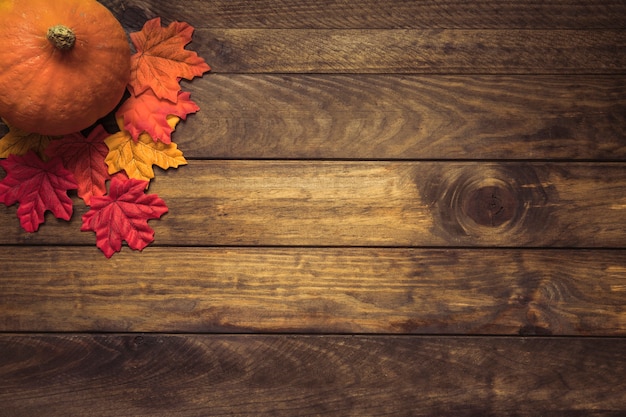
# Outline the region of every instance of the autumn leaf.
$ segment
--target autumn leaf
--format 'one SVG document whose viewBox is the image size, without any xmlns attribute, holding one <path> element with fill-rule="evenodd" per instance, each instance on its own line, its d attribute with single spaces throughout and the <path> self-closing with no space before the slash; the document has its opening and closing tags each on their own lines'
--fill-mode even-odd
<svg viewBox="0 0 626 417">
<path fill-rule="evenodd" d="M 44 215 L 46 210 L 51 211 L 55 217 L 65 220 L 70 220 L 73 210 L 73 203 L 67 194 L 67 190 L 76 189 L 77 185 L 71 172 L 65 169 L 60 158 L 53 158 L 45 162 L 40 159 L 34 151 L 30 151 L 23 156 L 11 155 L 7 159 L 0 161 L 0 165 L 6 171 L 7 175 L 0 183 L 0 201 L 9 207 L 19 201 L 17 213 L 22 228 L 28 232 L 34 232 L 38 230 L 40 224 L 44 222 Z"/>
<path fill-rule="evenodd" d="M 100 196 L 106 194 L 106 181 L 109 177 L 105 158 L 109 151 L 104 141 L 109 135 L 102 125 L 97 125 L 86 138 L 80 132 L 65 136 L 61 139 L 52 142 L 46 150 L 46 155 L 61 158 L 65 167 L 72 172 L 78 184 L 78 196 L 84 200 L 86 204 L 90 205 L 90 200 L 93 195 Z"/>
<path fill-rule="evenodd" d="M 110 150 L 105 160 L 108 166 L 108 173 L 112 174 L 122 170 L 131 178 L 148 181 L 154 177 L 153 164 L 163 169 L 188 164 L 181 151 L 177 147 L 175 143 L 166 144 L 162 142 L 156 142 L 146 133 L 140 135 L 135 142 L 129 132 L 123 130 L 123 120 L 118 120 L 121 131 L 108 137 L 105 142 Z M 175 116 L 169 116 L 167 120 L 173 129 L 180 119 Z"/>
<path fill-rule="evenodd" d="M 148 182 L 135 179 L 126 179 L 116 175 L 111 180 L 109 192 L 106 196 L 96 196 L 92 197 L 90 210 L 82 216 L 82 222 L 81 231 L 93 231 L 96 235 L 96 246 L 109 258 L 116 252 L 121 250 L 122 243 L 125 239 L 131 249 L 141 250 L 154 240 L 154 231 L 148 226 L 148 220 L 159 218 L 168 211 L 166 203 L 155 194 L 145 195 L 145 190 Z"/>
<path fill-rule="evenodd" d="M 179 78 L 184 78 L 189 80 L 210 70 L 206 62 L 193 51 L 184 48 L 190 42 L 194 28 L 186 22 L 173 22 L 165 28 L 161 26 L 160 18 L 155 18 L 146 22 L 141 31 L 130 33 L 131 40 L 137 52 L 131 56 L 131 75 L 129 88 L 136 97 L 151 88 L 157 97 L 176 102 L 180 89 Z"/>
<path fill-rule="evenodd" d="M 124 123 L 123 129 L 129 132 L 133 140 L 137 141 L 140 135 L 145 132 L 149 134 L 154 141 L 158 140 L 166 144 L 171 143 L 171 134 L 174 129 L 167 121 L 167 116 L 177 116 L 185 120 L 188 114 L 197 112 L 199 108 L 196 103 L 190 99 L 190 93 L 186 92 L 178 92 L 178 100 L 174 103 L 167 100 L 159 99 L 150 88 L 138 96 L 130 96 L 120 107 L 116 113 L 117 118 L 123 118 Z"/>
<path fill-rule="evenodd" d="M 44 156 L 44 151 L 49 144 L 55 137 L 25 132 L 11 126 L 9 126 L 9 132 L 0 139 L 0 158 L 6 158 L 10 155 L 25 155 L 28 151 L 32 150 L 39 156 L 43 158 Z"/>
</svg>

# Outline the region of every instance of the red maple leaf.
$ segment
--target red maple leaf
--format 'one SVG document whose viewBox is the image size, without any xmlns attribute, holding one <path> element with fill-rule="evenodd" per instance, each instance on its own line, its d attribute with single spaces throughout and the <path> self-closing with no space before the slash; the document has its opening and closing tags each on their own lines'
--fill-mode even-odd
<svg viewBox="0 0 626 417">
<path fill-rule="evenodd" d="M 106 187 L 105 182 L 110 178 L 105 160 L 109 150 L 104 141 L 110 135 L 102 125 L 97 125 L 86 139 L 80 132 L 65 136 L 61 139 L 51 142 L 44 152 L 50 157 L 60 157 L 66 168 L 72 172 L 78 184 L 78 195 L 88 206 L 92 196 L 100 196 L 106 194 Z"/>
<path fill-rule="evenodd" d="M 186 92 L 179 92 L 177 101 L 175 103 L 168 100 L 159 99 L 150 88 L 138 96 L 131 95 L 120 107 L 116 113 L 116 118 L 123 117 L 123 128 L 129 132 L 133 140 L 137 141 L 140 135 L 144 132 L 148 133 L 152 137 L 155 142 L 160 141 L 166 144 L 170 144 L 172 131 L 174 130 L 171 125 L 167 120 L 167 116 L 177 116 L 185 120 L 188 114 L 194 113 L 199 110 L 199 106 L 190 99 L 190 93 Z"/>
<path fill-rule="evenodd" d="M 193 51 L 184 48 L 190 42 L 194 28 L 186 22 L 173 22 L 166 28 L 162 27 L 160 18 L 155 18 L 146 22 L 141 31 L 131 33 L 130 36 L 137 52 L 131 56 L 131 74 L 129 85 L 131 92 L 136 96 L 151 88 L 157 96 L 175 102 L 180 90 L 179 78 L 184 78 L 189 80 L 210 70 L 206 62 Z"/>
<path fill-rule="evenodd" d="M 22 228 L 28 232 L 34 232 L 38 230 L 40 224 L 44 222 L 44 215 L 46 210 L 51 211 L 55 217 L 65 220 L 70 220 L 73 210 L 73 203 L 67 194 L 67 190 L 76 189 L 77 185 L 71 172 L 65 169 L 60 158 L 53 158 L 45 162 L 40 159 L 33 150 L 22 156 L 10 155 L 8 159 L 0 161 L 0 165 L 6 171 L 7 175 L 0 183 L 0 201 L 8 206 L 19 202 L 17 213 Z"/>
<path fill-rule="evenodd" d="M 148 220 L 159 218 L 168 211 L 167 207 L 164 201 L 154 194 L 144 194 L 148 182 L 116 175 L 111 180 L 108 195 L 92 197 L 90 210 L 82 216 L 82 222 L 81 231 L 94 231 L 96 235 L 96 244 L 108 258 L 121 250 L 122 241 L 125 240 L 132 249 L 141 250 L 154 240 L 154 231 L 148 225 Z"/>
</svg>

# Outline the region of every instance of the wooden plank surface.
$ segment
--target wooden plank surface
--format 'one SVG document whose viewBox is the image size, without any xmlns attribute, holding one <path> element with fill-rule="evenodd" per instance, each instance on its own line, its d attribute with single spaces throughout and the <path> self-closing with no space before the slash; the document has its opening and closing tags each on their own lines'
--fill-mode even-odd
<svg viewBox="0 0 626 417">
<path fill-rule="evenodd" d="M 624 76 L 488 76 L 308 75 L 210 74 L 185 86 L 203 109 L 177 128 L 174 138 L 187 157 L 196 158 L 319 158 L 360 159 L 527 159 L 537 158 L 560 159 L 626 159 L 626 81 Z"/>
<path fill-rule="evenodd" d="M 202 110 L 177 128 L 174 138 L 191 163 L 177 171 L 158 172 L 150 188 L 166 200 L 171 212 L 152 225 L 157 240 L 141 254 L 125 249 L 108 261 L 96 248 L 93 233 L 80 233 L 81 202 L 70 223 L 49 218 L 36 235 L 21 231 L 13 207 L 0 206 L 0 416 L 48 416 L 371 415 L 418 416 L 623 416 L 625 411 L 626 248 L 626 3 L 621 0 L 490 1 L 247 0 L 103 0 L 129 31 L 139 30 L 147 19 L 162 15 L 164 23 L 182 19 L 197 27 L 191 47 L 207 60 L 214 72 L 183 85 Z"/>
<path fill-rule="evenodd" d="M 196 49 L 211 65 L 214 73 L 365 73 L 512 74 L 601 74 L 622 73 L 626 72 L 626 33 L 622 30 L 421 30 L 406 29 L 386 30 L 335 29 L 201 29 L 194 33 Z"/>
<path fill-rule="evenodd" d="M 140 416 L 198 416 L 209 415 L 292 416 L 331 415 L 354 416 L 419 416 L 442 415 L 469 416 L 537 416 L 537 410 L 548 416 L 619 416 L 626 406 L 625 339 L 397 337 L 334 336 L 330 337 L 249 336 L 69 335 L 8 335 L 0 336 L 0 398 L 4 412 L 13 417 L 85 415 L 96 417 L 127 415 Z"/>
<path fill-rule="evenodd" d="M 205 246 L 209 245 L 384 246 L 612 247 L 619 248 L 626 246 L 626 237 L 622 226 L 626 221 L 626 172 L 622 163 L 543 163 L 537 162 L 505 163 L 465 162 L 245 161 L 205 160 L 191 162 L 183 168 L 159 173 L 149 189 L 165 199 L 170 211 L 161 221 L 153 222 L 157 245 Z M 95 240 L 93 233 L 79 233 L 80 217 L 87 209 L 77 199 L 75 221 L 69 223 L 52 218 L 34 234 L 23 233 L 15 216 L 16 207 L 0 207 L 1 243 L 93 244 Z"/>
<path fill-rule="evenodd" d="M 398 159 L 512 159 L 626 160 L 626 82 L 624 76 L 488 76 L 308 75 L 210 74 L 185 86 L 203 109 L 178 126 L 173 138 L 188 158 L 202 159 L 211 158 L 244 159 L 248 158 Z M 112 133 L 118 128 L 112 117 L 107 126 Z M 0 134 L 7 130 L 0 122 Z"/>
<path fill-rule="evenodd" d="M 626 336 L 626 252 L 594 250 L 430 250 L 363 248 L 343 249 L 325 248 L 150 248 L 139 254 L 126 250 L 107 261 L 95 248 L 61 247 L 0 247 L 0 263 L 7 272 L 0 276 L 1 331 L 193 332 L 316 333 L 362 333 L 600 335 Z"/>
<path fill-rule="evenodd" d="M 209 2 L 201 0 L 187 0 L 183 2 L 172 2 L 164 0 L 141 1 L 101 0 L 126 26 L 139 27 L 147 19 L 160 16 L 166 23 L 175 19 L 188 22 L 197 27 L 220 28 L 271 28 L 294 29 L 316 28 L 335 29 L 347 28 L 355 29 L 439 28 L 486 29 L 537 28 L 551 29 L 562 28 L 608 28 L 621 29 L 626 26 L 626 5 L 621 0 L 554 0 L 547 2 L 539 2 L 531 0 L 507 0 L 493 1 L 487 0 L 461 1 L 426 0 L 416 1 L 405 0 L 395 1 L 359 0 L 319 0 L 314 2 L 302 0 L 214 0 Z"/>
</svg>

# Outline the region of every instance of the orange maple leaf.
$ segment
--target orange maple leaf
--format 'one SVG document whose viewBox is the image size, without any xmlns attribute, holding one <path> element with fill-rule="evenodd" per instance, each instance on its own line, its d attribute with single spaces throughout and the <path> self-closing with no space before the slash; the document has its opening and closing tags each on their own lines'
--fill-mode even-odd
<svg viewBox="0 0 626 417">
<path fill-rule="evenodd" d="M 145 132 L 151 136 L 154 141 L 160 141 L 166 144 L 171 143 L 171 134 L 174 129 L 167 120 L 167 116 L 177 116 L 185 120 L 188 114 L 198 112 L 199 106 L 190 99 L 190 93 L 186 92 L 179 92 L 176 103 L 158 98 L 150 88 L 138 96 L 130 96 L 120 107 L 116 113 L 117 118 L 122 118 L 124 123 L 123 128 L 129 132 L 133 140 L 137 141 L 140 135 Z"/>
<path fill-rule="evenodd" d="M 161 142 L 156 142 L 146 133 L 140 135 L 137 141 L 134 141 L 129 132 L 123 129 L 123 120 L 117 119 L 121 131 L 108 137 L 105 142 L 110 150 L 105 160 L 108 166 L 109 175 L 123 170 L 131 178 L 147 181 L 155 177 L 152 166 L 156 165 L 163 169 L 172 167 L 176 168 L 187 163 L 182 153 L 177 147 L 175 143 L 165 144 Z M 178 123 L 179 118 L 175 116 L 168 116 L 168 122 L 173 127 Z"/>
<path fill-rule="evenodd" d="M 193 51 L 185 49 L 185 45 L 190 42 L 194 28 L 186 22 L 173 22 L 165 28 L 161 26 L 160 18 L 155 18 L 146 22 L 141 31 L 131 33 L 130 37 L 137 52 L 131 58 L 131 76 L 129 84 L 132 93 L 137 96 L 148 89 L 152 89 L 157 97 L 176 102 L 180 88 L 179 79 L 184 78 L 189 80 L 210 70 L 208 64 Z"/>
</svg>

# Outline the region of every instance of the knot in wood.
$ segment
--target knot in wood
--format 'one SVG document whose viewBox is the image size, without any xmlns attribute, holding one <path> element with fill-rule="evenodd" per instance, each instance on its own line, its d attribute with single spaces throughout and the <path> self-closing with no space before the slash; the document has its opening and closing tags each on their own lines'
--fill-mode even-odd
<svg viewBox="0 0 626 417">
<path fill-rule="evenodd" d="M 550 208 L 547 204 L 549 195 L 538 176 L 535 167 L 525 164 L 461 164 L 455 167 L 444 167 L 433 172 L 423 191 L 423 198 L 433 211 L 433 231 L 448 241 L 457 244 L 476 244 L 507 245 L 534 240 L 534 233 L 543 233 L 546 223 L 550 218 Z"/>
<path fill-rule="evenodd" d="M 485 186 L 469 191 L 463 203 L 463 212 L 477 224 L 483 226 L 498 227 L 514 218 L 516 210 L 516 198 L 511 189 L 496 185 Z"/>
</svg>

